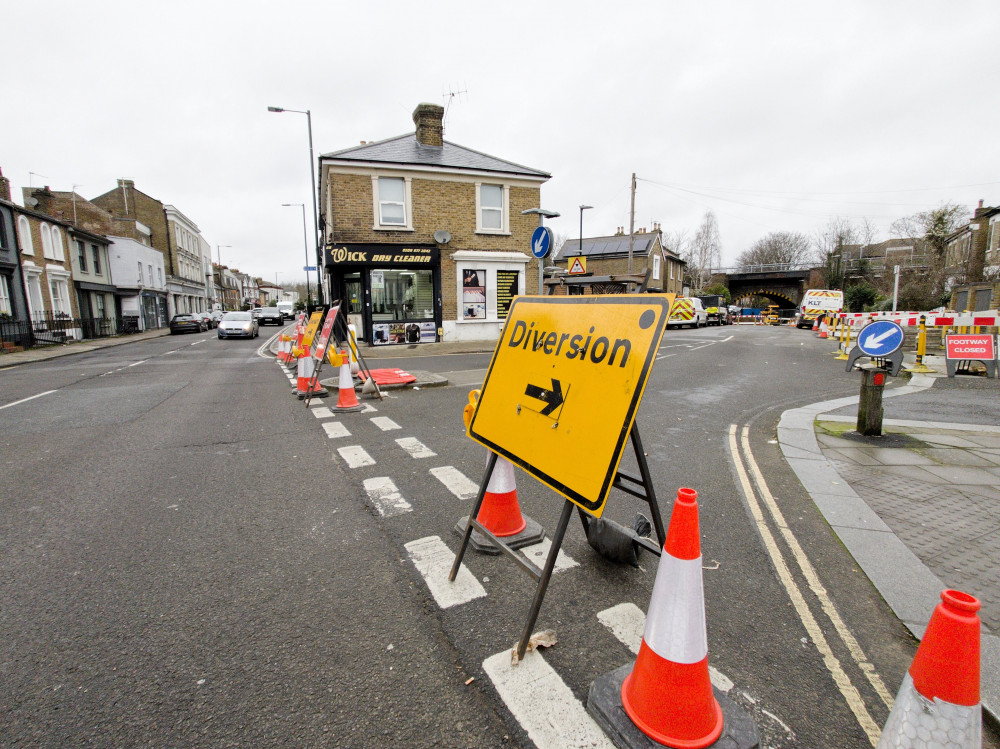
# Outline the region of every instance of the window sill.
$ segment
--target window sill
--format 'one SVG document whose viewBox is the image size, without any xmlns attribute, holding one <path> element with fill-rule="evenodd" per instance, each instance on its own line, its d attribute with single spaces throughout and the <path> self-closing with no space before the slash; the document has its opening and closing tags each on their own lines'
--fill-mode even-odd
<svg viewBox="0 0 1000 749">
<path fill-rule="evenodd" d="M 388 232 L 415 232 L 414 228 L 411 226 L 386 226 L 376 225 L 372 227 L 373 231 Z"/>
<path fill-rule="evenodd" d="M 512 236 L 510 231 L 501 230 L 485 229 L 477 228 L 474 234 L 481 235 L 504 236 Z"/>
</svg>

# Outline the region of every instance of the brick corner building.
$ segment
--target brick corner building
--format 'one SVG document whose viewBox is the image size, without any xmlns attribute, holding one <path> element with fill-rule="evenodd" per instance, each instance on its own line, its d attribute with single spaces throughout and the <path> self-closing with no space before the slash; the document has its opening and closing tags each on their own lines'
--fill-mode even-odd
<svg viewBox="0 0 1000 749">
<path fill-rule="evenodd" d="M 537 216 L 520 212 L 540 206 L 540 187 L 551 175 L 451 143 L 443 139 L 443 106 L 421 103 L 413 112 L 415 132 L 326 154 L 320 157 L 321 225 L 323 229 L 325 271 L 328 275 L 332 300 L 342 299 L 350 322 L 356 325 L 360 338 L 374 345 L 431 341 L 496 340 L 513 296 L 538 287 L 537 264 L 530 262 L 530 237 L 537 225 Z"/>
</svg>

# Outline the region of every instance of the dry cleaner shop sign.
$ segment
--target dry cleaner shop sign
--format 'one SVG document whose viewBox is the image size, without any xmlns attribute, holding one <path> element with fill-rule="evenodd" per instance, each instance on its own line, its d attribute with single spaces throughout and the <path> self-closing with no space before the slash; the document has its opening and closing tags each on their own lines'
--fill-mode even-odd
<svg viewBox="0 0 1000 749">
<path fill-rule="evenodd" d="M 325 249 L 327 266 L 359 265 L 381 265 L 425 267 L 429 268 L 435 266 L 439 259 L 439 249 L 434 246 L 425 247 L 400 245 L 328 245 Z"/>
</svg>

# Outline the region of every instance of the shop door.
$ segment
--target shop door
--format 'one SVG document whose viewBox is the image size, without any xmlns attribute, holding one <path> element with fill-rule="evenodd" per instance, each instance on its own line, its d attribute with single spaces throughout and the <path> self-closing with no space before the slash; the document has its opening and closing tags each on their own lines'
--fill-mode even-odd
<svg viewBox="0 0 1000 749">
<path fill-rule="evenodd" d="M 367 334 L 364 323 L 364 291 L 362 285 L 360 273 L 345 275 L 344 280 L 344 298 L 346 306 L 348 324 L 355 326 L 358 340 L 367 340 Z"/>
</svg>

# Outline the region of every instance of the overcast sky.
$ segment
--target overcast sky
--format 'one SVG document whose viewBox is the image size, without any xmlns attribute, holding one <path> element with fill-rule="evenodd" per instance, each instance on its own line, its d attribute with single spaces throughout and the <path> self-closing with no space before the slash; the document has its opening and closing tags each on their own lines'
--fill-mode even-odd
<svg viewBox="0 0 1000 749">
<path fill-rule="evenodd" d="M 303 279 L 302 212 L 281 203 L 304 203 L 312 213 L 306 116 L 268 113 L 268 105 L 311 111 L 315 155 L 411 132 L 413 108 L 422 101 L 447 105 L 446 140 L 553 174 L 542 190 L 542 206 L 563 214 L 548 225 L 569 238 L 579 237 L 580 203 L 595 206 L 584 214 L 584 236 L 607 235 L 628 224 L 630 176 L 637 173 L 636 225 L 694 234 L 709 208 L 717 214 L 725 262 L 771 231 L 813 232 L 834 217 L 871 218 L 887 237 L 891 220 L 946 202 L 1000 204 L 1000 88 L 1000 3 L 845 0 L 824 3 L 759 1 L 555 2 L 173 2 L 48 2 L 6 4 L 1 32 L 5 59 L 0 124 L 0 165 L 18 203 L 30 182 L 95 198 L 128 177 L 144 192 L 178 208 L 195 222 L 225 263 L 278 282 Z"/>
</svg>

